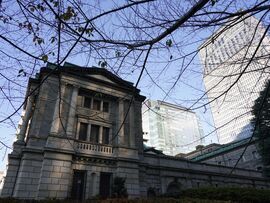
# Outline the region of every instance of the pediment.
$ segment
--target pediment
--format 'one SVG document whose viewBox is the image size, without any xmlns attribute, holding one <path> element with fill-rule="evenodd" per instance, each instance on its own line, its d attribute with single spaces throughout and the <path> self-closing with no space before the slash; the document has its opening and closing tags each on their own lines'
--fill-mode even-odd
<svg viewBox="0 0 270 203">
<path fill-rule="evenodd" d="M 65 62 L 64 66 L 62 66 L 56 71 L 61 72 L 65 72 L 73 75 L 79 77 L 91 79 L 100 81 L 104 81 L 104 83 L 121 86 L 122 87 L 129 88 L 133 88 L 133 83 L 126 81 L 122 79 L 118 76 L 112 73 L 104 68 L 92 67 L 82 67 L 69 63 Z M 47 66 L 42 68 L 41 71 L 45 71 L 49 72 L 53 69 L 57 69 L 55 64 L 48 63 Z"/>
<path fill-rule="evenodd" d="M 103 75 L 99 74 L 87 74 L 86 76 L 98 79 L 104 81 L 114 84 L 118 84 L 116 82 L 109 78 Z"/>
</svg>

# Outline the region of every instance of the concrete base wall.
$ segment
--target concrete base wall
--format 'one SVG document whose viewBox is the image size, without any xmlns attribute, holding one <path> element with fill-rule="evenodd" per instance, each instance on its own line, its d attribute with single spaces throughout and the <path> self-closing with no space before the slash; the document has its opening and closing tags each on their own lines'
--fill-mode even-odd
<svg viewBox="0 0 270 203">
<path fill-rule="evenodd" d="M 42 164 L 40 182 L 39 180 L 37 199 L 43 199 L 50 198 L 63 199 L 68 197 L 69 186 L 71 185 L 72 181 L 72 170 L 71 165 L 72 157 L 73 156 L 59 153 L 54 153 L 46 152 L 44 156 L 44 159 Z"/>
<path fill-rule="evenodd" d="M 174 157 L 161 156 L 149 155 L 145 155 L 143 162 L 141 162 L 140 171 L 140 186 L 141 196 L 147 196 L 147 191 L 154 189 L 157 195 L 167 193 L 170 183 L 177 183 L 180 189 L 197 188 L 210 186 L 213 187 L 229 187 L 233 186 L 238 187 L 251 187 L 259 189 L 270 189 L 270 180 L 266 178 L 262 177 L 262 173 L 257 171 L 241 169 L 235 169 L 232 175 L 230 173 L 233 168 L 216 165 L 204 164 L 193 163 L 189 161 L 182 159 L 178 159 Z"/>
<path fill-rule="evenodd" d="M 2 194 L 5 197 L 12 197 L 24 199 L 51 199 L 55 198 L 60 199 L 70 198 L 74 171 L 79 170 L 86 172 L 83 199 L 88 199 L 99 195 L 100 185 L 100 173 L 112 173 L 111 185 L 114 177 L 122 177 L 126 179 L 125 183 L 129 198 L 147 197 L 149 190 L 154 190 L 156 195 L 168 192 L 171 183 L 179 185 L 179 189 L 196 188 L 207 186 L 219 187 L 230 186 L 264 188 L 270 188 L 270 183 L 268 179 L 263 178 L 261 172 L 241 169 L 236 169 L 232 175 L 230 175 L 231 168 L 216 165 L 193 163 L 186 160 L 171 157 L 145 154 L 140 159 L 135 159 L 119 157 L 107 157 L 72 154 L 68 152 L 55 151 L 51 150 L 44 151 L 40 151 L 28 148 L 22 152 L 22 158 L 11 156 L 9 158 L 9 164 Z"/>
<path fill-rule="evenodd" d="M 20 162 L 20 158 L 9 155 L 8 160 L 8 166 L 6 176 L 4 179 L 4 181 L 3 188 L 1 193 L 1 197 L 11 197 L 13 196 L 15 184 L 18 172 Z"/>
<path fill-rule="evenodd" d="M 37 196 L 37 189 L 39 185 L 43 155 L 38 153 L 24 153 L 23 158 L 22 156 L 21 162 L 16 181 L 16 184 L 14 188 L 14 192 L 13 196 L 16 198 L 29 199 L 35 199 Z"/>
<path fill-rule="evenodd" d="M 127 162 L 119 161 L 117 164 L 117 169 L 115 175 L 115 176 L 125 178 L 126 180 L 125 184 L 126 184 L 127 191 L 130 198 L 137 198 L 141 196 L 140 193 L 139 171 L 138 163 Z"/>
</svg>

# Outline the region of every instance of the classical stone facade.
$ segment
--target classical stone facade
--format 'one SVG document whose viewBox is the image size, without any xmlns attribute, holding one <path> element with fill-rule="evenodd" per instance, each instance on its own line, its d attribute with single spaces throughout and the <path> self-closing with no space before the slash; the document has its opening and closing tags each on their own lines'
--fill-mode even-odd
<svg viewBox="0 0 270 203">
<path fill-rule="evenodd" d="M 237 167 L 242 168 L 261 171 L 263 167 L 262 160 L 257 148 L 257 141 L 255 140 L 250 141 L 250 137 L 245 139 L 221 145 L 219 144 L 212 144 L 205 146 L 197 146 L 196 150 L 191 152 L 187 154 L 179 154 L 178 157 L 183 157 L 195 162 L 206 163 L 234 167 L 238 160 Z M 243 156 L 239 157 L 244 153 Z"/>
<path fill-rule="evenodd" d="M 236 185 L 244 187 L 270 188 L 268 180 L 263 178 L 260 172 L 251 170 L 237 169 L 230 175 L 231 168 L 201 163 L 193 163 L 187 160 L 144 151 L 142 134 L 141 105 L 145 98 L 139 94 L 139 90 L 135 88 L 132 83 L 123 80 L 103 68 L 84 68 L 67 64 L 57 69 L 54 65 L 50 64 L 41 69 L 38 77 L 29 81 L 27 96 L 27 102 L 24 107 L 24 113 L 18 135 L 18 139 L 14 144 L 13 152 L 9 156 L 8 168 L 3 187 L 2 196 L 26 199 L 66 198 L 85 199 L 97 196 L 110 197 L 113 177 L 122 177 L 126 179 L 125 183 L 129 197 L 133 198 L 176 191 L 180 189 L 210 185 L 217 186 Z"/>
</svg>

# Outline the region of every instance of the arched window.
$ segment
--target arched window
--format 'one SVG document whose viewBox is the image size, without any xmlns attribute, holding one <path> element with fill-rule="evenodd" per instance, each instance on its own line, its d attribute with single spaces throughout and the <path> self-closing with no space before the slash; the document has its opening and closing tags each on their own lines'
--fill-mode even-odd
<svg viewBox="0 0 270 203">
<path fill-rule="evenodd" d="M 167 189 L 167 193 L 170 195 L 175 195 L 179 194 L 181 189 L 181 185 L 177 180 L 176 178 L 175 180 L 168 185 Z"/>
</svg>

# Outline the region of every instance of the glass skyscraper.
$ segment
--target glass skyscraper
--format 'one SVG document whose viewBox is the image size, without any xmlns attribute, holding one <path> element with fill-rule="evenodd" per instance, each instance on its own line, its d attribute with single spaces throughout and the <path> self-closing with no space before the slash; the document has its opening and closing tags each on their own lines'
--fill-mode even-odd
<svg viewBox="0 0 270 203">
<path fill-rule="evenodd" d="M 203 142 L 202 138 L 203 136 L 203 132 L 199 120 L 197 116 L 194 112 L 190 111 L 183 107 L 172 104 L 166 102 L 158 101 L 147 100 L 143 106 L 142 111 L 143 130 L 144 134 L 144 139 L 148 140 L 147 145 L 154 147 L 159 150 L 162 150 L 164 154 L 173 156 L 179 153 L 186 153 L 195 150 L 196 145 L 201 145 Z"/>
<path fill-rule="evenodd" d="M 204 68 L 204 82 L 214 121 L 220 143 L 223 144 L 236 140 L 245 138 L 251 136 L 253 127 L 250 123 L 252 117 L 251 110 L 254 103 L 260 92 L 264 87 L 265 82 L 269 77 L 269 64 L 270 42 L 268 33 L 263 37 L 266 29 L 263 26 L 256 18 L 252 17 L 244 17 L 237 21 L 233 19 L 229 22 L 235 21 L 233 26 L 226 25 L 222 27 L 205 42 L 200 48 L 200 56 L 201 62 Z"/>
</svg>

